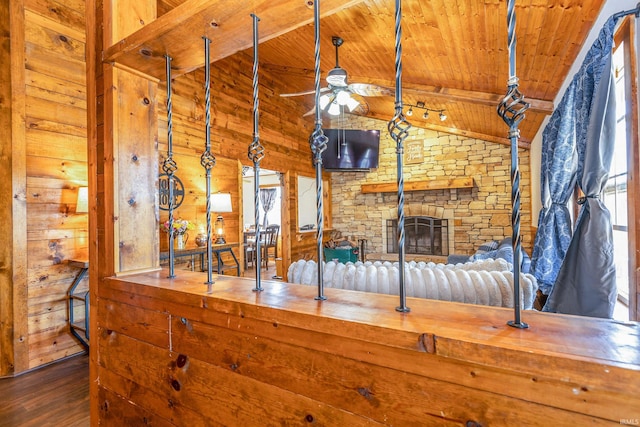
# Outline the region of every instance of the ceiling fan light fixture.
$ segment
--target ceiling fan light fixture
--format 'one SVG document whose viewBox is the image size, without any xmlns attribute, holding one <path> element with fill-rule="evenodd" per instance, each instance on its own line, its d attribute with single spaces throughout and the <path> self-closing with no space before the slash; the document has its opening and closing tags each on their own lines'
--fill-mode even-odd
<svg viewBox="0 0 640 427">
<path fill-rule="evenodd" d="M 337 103 L 342 106 L 347 105 L 351 97 L 349 93 L 346 91 L 342 90 L 337 93 L 336 98 Z"/>
<path fill-rule="evenodd" d="M 326 94 L 324 95 L 322 95 L 319 100 L 320 108 L 322 110 L 324 110 L 329 103 L 330 101 L 330 96 Z"/>
<path fill-rule="evenodd" d="M 333 102 L 332 102 L 328 110 L 328 114 L 334 116 L 336 116 L 340 114 L 340 105 L 335 101 Z"/>
<path fill-rule="evenodd" d="M 350 112 L 357 108 L 360 104 L 357 100 L 351 97 L 349 97 L 346 104 L 349 109 Z"/>
</svg>

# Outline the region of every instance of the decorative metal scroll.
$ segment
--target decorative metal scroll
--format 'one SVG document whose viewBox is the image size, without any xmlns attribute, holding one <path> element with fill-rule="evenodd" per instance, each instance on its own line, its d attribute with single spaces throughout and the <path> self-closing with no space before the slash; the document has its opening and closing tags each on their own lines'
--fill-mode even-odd
<svg viewBox="0 0 640 427">
<path fill-rule="evenodd" d="M 509 76 L 507 93 L 497 108 L 497 112 L 509 127 L 509 136 L 511 143 L 511 172 L 512 190 L 511 194 L 512 204 L 512 242 L 514 257 L 513 267 L 514 283 L 514 320 L 507 322 L 510 326 L 523 329 L 528 328 L 527 324 L 521 321 L 520 280 L 520 261 L 521 247 L 520 224 L 520 173 L 518 163 L 518 141 L 520 133 L 517 125 L 525 118 L 525 111 L 531 106 L 524 100 L 524 96 L 518 89 L 519 81 L 516 75 L 516 43 L 515 26 L 516 22 L 515 7 L 515 0 L 508 0 L 507 9 L 508 40 L 509 56 Z"/>
<path fill-rule="evenodd" d="M 254 56 L 253 71 L 253 119 L 254 125 L 253 136 L 253 140 L 248 149 L 248 158 L 254 163 L 254 203 L 255 209 L 254 213 L 255 219 L 255 236 L 256 276 L 256 287 L 252 290 L 257 292 L 262 291 L 260 270 L 261 262 L 260 227 L 260 221 L 259 206 L 260 202 L 259 195 L 259 183 L 260 163 L 264 156 L 264 147 L 260 144 L 259 131 L 259 85 L 258 70 L 259 66 L 258 59 L 258 27 L 259 17 L 254 14 L 250 14 L 253 19 L 253 52 Z"/>
<path fill-rule="evenodd" d="M 168 236 L 169 242 L 169 278 L 175 278 L 174 265 L 175 257 L 173 244 L 174 242 L 174 229 L 173 225 L 174 221 L 173 211 L 175 207 L 174 204 L 174 176 L 175 172 L 178 168 L 176 163 L 173 158 L 173 148 L 172 139 L 173 135 L 172 126 L 172 100 L 171 77 L 171 64 L 172 58 L 165 54 L 166 66 L 167 90 L 167 122 L 168 142 L 167 155 L 163 163 L 162 169 L 168 178 L 168 204 L 169 218 L 168 216 L 169 230 Z"/>
<path fill-rule="evenodd" d="M 211 127 L 210 104 L 210 39 L 203 37 L 204 43 L 205 69 L 205 149 L 201 157 L 200 163 L 205 170 L 206 192 L 206 212 L 207 234 L 207 282 L 205 282 L 208 286 L 207 292 L 211 294 L 213 285 L 212 270 L 212 246 L 211 211 L 211 169 L 216 165 L 216 158 L 211 152 L 210 127 Z"/>
<path fill-rule="evenodd" d="M 323 291 L 323 194 L 322 167 L 322 152 L 326 150 L 328 138 L 323 134 L 322 125 L 321 110 L 319 101 L 320 95 L 320 0 L 316 0 L 314 4 L 315 57 L 315 127 L 309 139 L 311 149 L 313 156 L 313 162 L 315 167 L 316 187 L 317 192 L 316 196 L 317 214 L 317 272 L 318 295 L 314 298 L 317 300 L 326 300 Z"/>
<path fill-rule="evenodd" d="M 395 114 L 388 124 L 388 130 L 392 138 L 396 143 L 397 164 L 398 204 L 398 230 L 397 234 L 399 258 L 399 291 L 400 305 L 395 309 L 400 312 L 410 312 L 410 308 L 406 304 L 405 271 L 404 267 L 405 261 L 405 236 L 404 225 L 405 221 L 404 206 L 404 191 L 403 158 L 404 149 L 403 144 L 408 135 L 412 125 L 407 121 L 403 112 L 402 91 L 402 29 L 401 25 L 402 11 L 401 0 L 396 0 L 395 4 L 396 8 L 395 19 L 395 49 L 396 53 L 395 66 L 396 71 L 395 78 L 396 91 L 395 92 Z"/>
<path fill-rule="evenodd" d="M 168 175 L 163 173 L 159 175 L 158 180 L 159 210 L 163 210 L 168 211 L 170 207 L 169 198 L 170 193 L 169 190 L 169 179 Z M 173 180 L 173 208 L 175 209 L 179 207 L 184 200 L 184 185 L 178 177 L 174 175 Z"/>
</svg>

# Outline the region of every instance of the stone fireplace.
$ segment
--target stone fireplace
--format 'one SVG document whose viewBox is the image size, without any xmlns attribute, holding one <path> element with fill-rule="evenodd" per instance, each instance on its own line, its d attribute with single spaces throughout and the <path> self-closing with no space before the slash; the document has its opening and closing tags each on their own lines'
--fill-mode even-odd
<svg viewBox="0 0 640 427">
<path fill-rule="evenodd" d="M 405 163 L 403 167 L 405 184 L 405 218 L 412 216 L 447 219 L 448 231 L 446 238 L 448 254 L 473 254 L 482 243 L 511 235 L 511 210 L 510 149 L 508 145 L 414 127 L 407 141 L 422 141 L 424 158 L 421 163 Z M 379 167 L 368 172 L 334 172 L 330 173 L 332 198 L 331 209 L 331 228 L 356 242 L 360 239 L 366 239 L 366 253 L 372 255 L 371 259 L 397 259 L 398 254 L 387 254 L 387 219 L 397 219 L 397 191 L 363 192 L 363 185 L 395 183 L 397 179 L 396 144 L 386 131 L 387 123 L 373 118 L 354 117 L 342 125 L 346 128 L 381 130 Z M 524 246 L 530 253 L 533 235 L 531 231 L 531 206 L 529 150 L 520 148 L 521 191 L 521 234 Z M 427 181 L 459 178 L 464 177 L 473 179 L 473 188 L 417 190 L 411 188 L 411 183 Z M 414 255 L 407 251 L 405 237 L 405 252 L 410 260 L 446 260 L 446 256 L 430 255 Z"/>
</svg>

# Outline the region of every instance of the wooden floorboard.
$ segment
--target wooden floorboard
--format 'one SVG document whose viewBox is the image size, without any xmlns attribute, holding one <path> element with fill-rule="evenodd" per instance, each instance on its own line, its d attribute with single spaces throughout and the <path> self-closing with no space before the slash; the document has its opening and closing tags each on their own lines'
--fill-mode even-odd
<svg viewBox="0 0 640 427">
<path fill-rule="evenodd" d="M 89 409 L 89 359 L 87 355 L 79 355 L 13 378 L 0 378 L 0 427 L 60 426 L 71 427 L 90 426 Z"/>
</svg>

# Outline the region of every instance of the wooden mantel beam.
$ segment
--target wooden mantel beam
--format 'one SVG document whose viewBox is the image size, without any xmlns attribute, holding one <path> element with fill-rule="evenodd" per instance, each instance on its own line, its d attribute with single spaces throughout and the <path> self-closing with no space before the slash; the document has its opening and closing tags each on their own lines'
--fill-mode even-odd
<svg viewBox="0 0 640 427">
<path fill-rule="evenodd" d="M 251 14 L 256 14 L 260 18 L 259 37 L 261 43 L 313 22 L 313 1 L 305 0 L 259 0 L 248 2 L 225 2 L 217 0 L 188 0 L 107 49 L 103 54 L 103 61 L 120 65 L 161 81 L 165 79 L 165 54 L 172 57 L 173 76 L 176 77 L 204 66 L 203 42 L 202 37 L 207 37 L 212 40 L 211 51 L 211 63 L 251 47 L 253 43 L 252 24 Z M 322 0 L 321 16 L 325 17 L 358 4 L 364 0 Z"/>
</svg>

